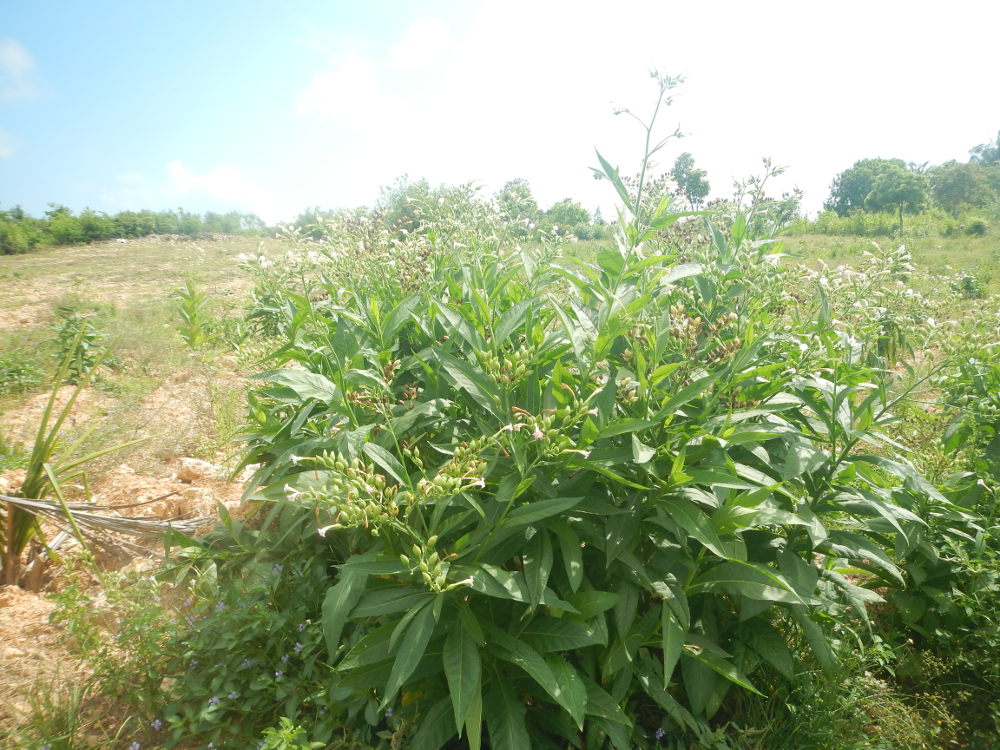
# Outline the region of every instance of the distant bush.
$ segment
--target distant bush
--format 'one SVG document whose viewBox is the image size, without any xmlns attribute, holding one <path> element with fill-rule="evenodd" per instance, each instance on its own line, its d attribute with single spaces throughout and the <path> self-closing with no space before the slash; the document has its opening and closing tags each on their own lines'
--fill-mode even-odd
<svg viewBox="0 0 1000 750">
<path fill-rule="evenodd" d="M 244 214 L 234 211 L 223 214 L 208 212 L 203 217 L 183 210 L 158 212 L 148 211 L 124 211 L 113 216 L 87 208 L 77 216 L 68 208 L 59 204 L 51 204 L 43 219 L 31 217 L 18 207 L 0 213 L 0 255 L 24 253 L 45 245 L 70 245 L 102 241 L 117 238 L 137 238 L 153 234 L 181 234 L 192 236 L 207 232 L 218 234 L 259 234 L 267 228 L 264 222 L 254 214 Z"/>
<path fill-rule="evenodd" d="M 982 236 L 986 234 L 988 229 L 988 224 L 981 219 L 975 219 L 966 228 L 966 234 L 976 236 Z"/>
</svg>

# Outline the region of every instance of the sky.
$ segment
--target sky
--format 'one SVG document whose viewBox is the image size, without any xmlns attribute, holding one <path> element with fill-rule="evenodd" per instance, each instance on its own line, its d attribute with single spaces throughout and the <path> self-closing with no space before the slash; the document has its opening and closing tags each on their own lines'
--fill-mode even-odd
<svg viewBox="0 0 1000 750">
<path fill-rule="evenodd" d="M 820 209 L 835 175 L 862 158 L 879 157 L 934 164 L 968 158 L 969 148 L 995 139 L 1000 126 L 996 29 L 1000 26 L 1000 3 L 957 0 L 945 4 L 908 0 L 634 2 L 574 0 L 408 0 L 170 0 L 0 0 L 0 209 L 18 205 L 38 216 L 52 203 L 113 213 L 122 210 L 250 211 L 270 222 L 293 220 L 304 208 L 370 206 L 402 174 L 436 184 L 474 183 L 490 194 L 512 179 L 526 178 L 542 208 L 568 197 L 613 216 L 615 195 L 608 183 L 592 180 L 596 148 L 625 174 L 638 172 L 645 134 L 620 108 L 648 117 L 657 96 L 650 69 L 685 78 L 657 125 L 664 137 L 679 127 L 685 138 L 669 142 L 659 156 L 658 170 L 667 172 L 678 154 L 689 151 L 712 185 L 712 198 L 731 195 L 733 180 L 761 173 L 764 156 L 787 169 L 773 184 L 774 194 L 799 187 L 808 212 Z"/>
</svg>

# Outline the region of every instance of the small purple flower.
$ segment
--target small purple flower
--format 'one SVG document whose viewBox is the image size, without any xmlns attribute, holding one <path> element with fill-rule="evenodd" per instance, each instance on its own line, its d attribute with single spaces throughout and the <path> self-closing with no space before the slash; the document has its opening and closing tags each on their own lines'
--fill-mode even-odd
<svg viewBox="0 0 1000 750">
<path fill-rule="evenodd" d="M 244 658 L 241 664 L 241 669 L 246 669 L 253 665 L 252 664 L 250 660 L 248 658 Z"/>
<path fill-rule="evenodd" d="M 154 731 L 158 732 L 162 729 L 163 725 L 163 721 L 158 718 L 152 722 L 150 726 Z"/>
<path fill-rule="evenodd" d="M 215 608 L 216 612 L 221 612 L 225 610 L 226 606 L 224 602 L 220 601 L 216 603 Z"/>
<path fill-rule="evenodd" d="M 298 632 L 302 632 L 306 629 L 306 625 L 305 623 L 301 623 L 297 626 Z"/>
<path fill-rule="evenodd" d="M 273 573 L 276 574 L 280 575 L 281 574 L 283 570 L 283 566 L 279 563 L 275 563 L 272 569 Z"/>
<path fill-rule="evenodd" d="M 658 728 L 655 733 L 655 738 L 658 740 L 662 740 L 665 736 L 666 732 L 661 728 Z"/>
<path fill-rule="evenodd" d="M 234 700 L 238 698 L 238 694 L 236 691 L 232 691 L 228 694 L 227 698 L 230 700 Z"/>
<path fill-rule="evenodd" d="M 287 663 L 289 659 L 289 655 L 288 654 L 284 654 L 281 658 L 281 662 L 283 663 Z"/>
<path fill-rule="evenodd" d="M 186 619 L 189 624 L 193 624 L 195 622 L 195 618 L 193 616 L 189 615 L 185 617 L 187 618 Z"/>
<path fill-rule="evenodd" d="M 386 719 L 387 718 L 391 718 L 393 715 L 393 711 L 392 707 L 388 707 L 385 712 Z"/>
<path fill-rule="evenodd" d="M 162 599 L 160 595 L 154 595 L 153 598 L 154 602 L 156 602 L 158 603 L 162 601 Z"/>
<path fill-rule="evenodd" d="M 293 649 L 296 654 L 300 653 L 303 649 L 305 645 L 300 642 L 296 642 Z"/>
<path fill-rule="evenodd" d="M 193 604 L 193 600 L 190 596 L 184 600 L 183 605 L 183 606 L 188 607 L 189 607 Z"/>
<path fill-rule="evenodd" d="M 208 701 L 210 706 L 215 706 L 219 704 L 221 699 L 217 697 L 213 697 Z"/>
<path fill-rule="evenodd" d="M 279 670 L 274 673 L 275 678 L 280 678 L 282 677 L 284 673 L 282 670 Z"/>
<path fill-rule="evenodd" d="M 141 746 L 139 742 L 135 741 L 134 741 L 129 745 L 128 750 L 140 750 Z"/>
</svg>

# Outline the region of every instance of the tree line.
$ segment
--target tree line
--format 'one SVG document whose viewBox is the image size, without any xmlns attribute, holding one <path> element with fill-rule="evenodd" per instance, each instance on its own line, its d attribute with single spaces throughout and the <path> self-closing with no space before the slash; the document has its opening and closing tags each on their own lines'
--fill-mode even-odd
<svg viewBox="0 0 1000 750">
<path fill-rule="evenodd" d="M 42 246 L 73 245 L 120 238 L 135 238 L 156 234 L 196 236 L 202 234 L 259 234 L 267 229 L 265 222 L 254 214 L 233 211 L 226 213 L 207 212 L 200 215 L 180 209 L 161 211 L 124 211 L 111 215 L 88 208 L 77 214 L 64 205 L 52 203 L 42 217 L 32 217 L 19 206 L 0 211 L 0 255 L 28 252 Z"/>
<path fill-rule="evenodd" d="M 996 140 L 971 148 L 969 161 L 963 163 L 954 160 L 935 166 L 894 159 L 872 158 L 862 159 L 835 177 L 824 209 L 843 217 L 862 212 L 895 212 L 902 230 L 904 214 L 915 214 L 935 206 L 956 217 L 964 211 L 1000 203 L 1000 132 Z"/>
</svg>

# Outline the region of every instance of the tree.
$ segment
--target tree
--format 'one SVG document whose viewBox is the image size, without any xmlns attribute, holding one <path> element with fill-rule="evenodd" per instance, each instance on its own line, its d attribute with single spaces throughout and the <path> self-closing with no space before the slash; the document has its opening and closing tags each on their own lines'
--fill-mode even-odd
<svg viewBox="0 0 1000 750">
<path fill-rule="evenodd" d="M 898 210 L 901 232 L 903 228 L 903 213 L 918 213 L 928 202 L 929 188 L 926 176 L 913 173 L 901 166 L 892 165 L 879 173 L 870 192 L 865 198 L 864 205 L 867 210 L 876 211 L 885 211 L 894 209 Z"/>
<path fill-rule="evenodd" d="M 692 208 L 700 207 L 710 191 L 710 185 L 706 178 L 706 171 L 695 168 L 693 155 L 686 152 L 678 156 L 670 173 Z"/>
<path fill-rule="evenodd" d="M 852 167 L 837 175 L 831 186 L 830 197 L 823 208 L 834 211 L 841 216 L 846 216 L 855 211 L 866 209 L 865 201 L 874 187 L 876 178 L 887 169 L 895 167 L 905 170 L 906 166 L 901 159 L 860 159 Z"/>
<path fill-rule="evenodd" d="M 589 212 L 578 203 L 568 197 L 552 206 L 546 213 L 546 217 L 549 223 L 562 229 L 573 232 L 579 237 L 583 234 L 588 234 L 589 227 L 591 218 Z"/>
<path fill-rule="evenodd" d="M 928 173 L 933 198 L 940 207 L 957 215 L 963 206 L 979 206 L 987 204 L 996 197 L 990 184 L 984 167 L 975 162 L 965 163 L 951 161 L 932 169 Z"/>
<path fill-rule="evenodd" d="M 989 165 L 1000 164 L 1000 132 L 998 132 L 996 141 L 978 145 L 970 150 L 971 161 L 981 165 Z"/>
<path fill-rule="evenodd" d="M 507 182 L 495 197 L 496 202 L 500 209 L 518 226 L 514 233 L 520 236 L 527 236 L 530 232 L 531 228 L 538 225 L 540 216 L 540 210 L 530 188 L 529 184 L 525 179 L 517 178 Z"/>
</svg>

